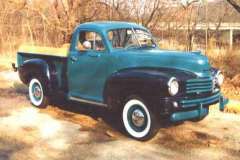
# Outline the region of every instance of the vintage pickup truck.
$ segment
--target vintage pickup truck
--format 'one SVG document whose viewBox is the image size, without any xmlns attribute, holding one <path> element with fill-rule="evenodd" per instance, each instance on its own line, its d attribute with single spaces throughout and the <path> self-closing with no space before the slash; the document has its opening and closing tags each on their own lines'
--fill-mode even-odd
<svg viewBox="0 0 240 160">
<path fill-rule="evenodd" d="M 78 25 L 73 33 L 70 46 L 61 48 L 29 47 L 21 47 L 17 55 L 17 65 L 13 64 L 13 69 L 18 70 L 21 81 L 25 84 L 29 86 L 29 97 L 32 104 L 38 107 L 47 107 L 50 98 L 58 96 L 58 93 L 63 93 L 68 100 L 106 107 L 112 110 L 115 114 L 120 115 L 119 120 L 125 129 L 126 133 L 132 137 L 139 140 L 146 140 L 154 136 L 157 130 L 158 122 L 163 118 L 175 122 L 187 120 L 201 120 L 208 114 L 210 105 L 220 102 L 219 108 L 223 111 L 226 101 L 219 90 L 224 78 L 222 72 L 210 66 L 208 58 L 199 52 L 186 52 L 162 50 L 158 47 L 149 31 L 142 26 L 133 23 L 121 22 L 90 22 Z"/>
</svg>

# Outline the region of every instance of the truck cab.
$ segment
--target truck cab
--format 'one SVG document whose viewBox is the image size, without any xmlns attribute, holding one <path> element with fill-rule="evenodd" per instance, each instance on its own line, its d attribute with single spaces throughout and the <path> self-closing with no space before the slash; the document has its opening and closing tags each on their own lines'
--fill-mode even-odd
<svg viewBox="0 0 240 160">
<path fill-rule="evenodd" d="M 72 39 L 69 47 L 62 48 L 26 47 L 21 47 L 17 55 L 17 68 L 21 81 L 29 86 L 29 96 L 32 104 L 38 107 L 46 107 L 51 97 L 56 97 L 59 93 L 63 93 L 68 100 L 91 104 L 109 108 L 117 114 L 124 127 L 127 134 L 136 139 L 141 140 L 146 140 L 154 136 L 157 130 L 157 125 L 162 118 L 166 118 L 173 122 L 188 120 L 200 120 L 207 116 L 209 111 L 209 106 L 219 102 L 220 109 L 223 110 L 227 100 L 221 95 L 221 87 L 224 77 L 220 70 L 212 67 L 209 63 L 208 58 L 200 52 L 190 52 L 163 50 L 159 48 L 152 35 L 149 30 L 142 26 L 134 23 L 122 22 L 91 22 L 78 25 L 72 35 Z"/>
</svg>

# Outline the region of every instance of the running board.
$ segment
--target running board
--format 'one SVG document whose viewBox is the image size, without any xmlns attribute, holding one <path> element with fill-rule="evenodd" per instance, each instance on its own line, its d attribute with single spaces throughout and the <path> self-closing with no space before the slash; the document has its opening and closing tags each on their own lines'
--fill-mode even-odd
<svg viewBox="0 0 240 160">
<path fill-rule="evenodd" d="M 84 103 L 96 105 L 100 106 L 107 107 L 107 104 L 102 103 L 88 100 L 83 99 L 75 97 L 69 97 L 70 100 Z"/>
</svg>

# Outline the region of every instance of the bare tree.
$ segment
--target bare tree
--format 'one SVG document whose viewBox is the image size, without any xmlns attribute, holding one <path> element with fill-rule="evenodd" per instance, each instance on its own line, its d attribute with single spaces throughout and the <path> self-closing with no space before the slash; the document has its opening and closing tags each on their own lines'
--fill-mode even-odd
<svg viewBox="0 0 240 160">
<path fill-rule="evenodd" d="M 223 46 L 222 45 L 222 43 L 220 39 L 221 35 L 221 31 L 219 30 L 221 26 L 224 21 L 224 19 L 229 15 L 227 14 L 231 12 L 228 6 L 223 0 L 222 2 L 221 2 L 217 4 L 216 5 L 216 10 L 213 12 L 209 13 L 209 16 L 212 17 L 216 17 L 215 21 L 212 20 L 212 21 L 215 25 L 216 28 L 215 29 L 213 35 L 216 41 L 216 45 L 219 47 Z"/>
<path fill-rule="evenodd" d="M 197 33 L 196 26 L 200 23 L 204 22 L 203 18 L 204 12 L 200 12 L 201 6 L 199 2 L 205 0 L 120 0 L 49 0 L 45 1 L 37 0 L 2 0 L 0 3 L 0 50 L 6 48 L 17 48 L 21 43 L 30 42 L 40 45 L 60 46 L 64 43 L 69 42 L 70 36 L 76 25 L 85 22 L 97 20 L 106 20 L 129 21 L 141 24 L 153 31 L 156 35 L 165 37 L 161 40 L 168 39 L 170 43 L 174 45 L 173 41 L 181 45 L 181 50 L 185 45 L 187 50 L 192 50 L 194 38 Z M 220 34 L 218 31 L 226 15 L 227 16 L 231 13 L 225 9 L 226 5 L 217 13 L 209 13 L 209 17 L 216 17 L 214 22 L 216 25 L 215 37 L 217 40 Z M 230 3 L 234 8 L 239 7 L 239 0 L 226 0 L 225 3 Z M 213 36 L 212 31 L 208 36 Z M 235 19 L 232 15 L 231 19 Z M 216 1 L 215 3 L 220 3 Z"/>
<path fill-rule="evenodd" d="M 182 4 L 182 5 L 186 13 L 187 25 L 187 38 L 186 49 L 189 51 L 191 51 L 193 46 L 193 40 L 195 32 L 196 25 L 197 25 L 199 21 L 198 20 L 200 8 L 200 5 L 199 0 L 188 0 L 190 1 L 185 1 L 187 2 Z M 196 4 L 198 5 L 195 5 Z"/>
<path fill-rule="evenodd" d="M 240 0 L 228 0 L 226 1 L 230 4 L 240 13 Z"/>
</svg>

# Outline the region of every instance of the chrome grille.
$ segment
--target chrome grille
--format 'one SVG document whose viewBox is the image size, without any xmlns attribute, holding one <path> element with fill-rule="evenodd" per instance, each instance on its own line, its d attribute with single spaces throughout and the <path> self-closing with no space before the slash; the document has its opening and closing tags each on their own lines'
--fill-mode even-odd
<svg viewBox="0 0 240 160">
<path fill-rule="evenodd" d="M 208 92 L 212 92 L 213 88 L 213 82 L 212 78 L 201 78 L 197 79 L 193 79 L 187 80 L 186 85 L 186 92 L 187 94 L 196 93 Z"/>
</svg>

